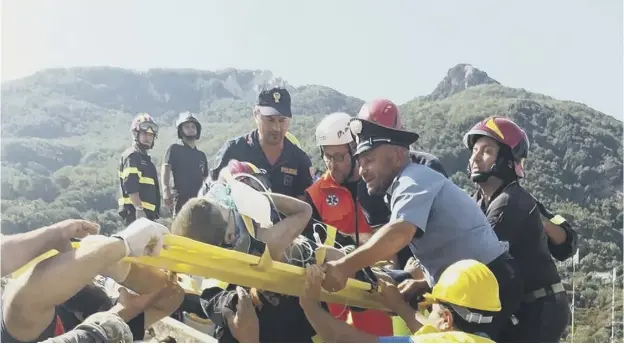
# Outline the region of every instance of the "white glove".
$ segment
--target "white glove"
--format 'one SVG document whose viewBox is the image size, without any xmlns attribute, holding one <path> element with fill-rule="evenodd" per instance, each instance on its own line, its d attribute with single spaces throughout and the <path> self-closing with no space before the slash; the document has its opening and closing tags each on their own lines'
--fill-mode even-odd
<svg viewBox="0 0 624 344">
<path fill-rule="evenodd" d="M 146 255 L 151 256 L 157 256 L 160 252 L 163 246 L 164 235 L 170 234 L 169 230 L 163 225 L 150 220 L 146 218 L 140 218 L 133 222 L 125 229 L 113 236 L 124 240 L 126 247 L 126 256 L 142 256 Z"/>
</svg>

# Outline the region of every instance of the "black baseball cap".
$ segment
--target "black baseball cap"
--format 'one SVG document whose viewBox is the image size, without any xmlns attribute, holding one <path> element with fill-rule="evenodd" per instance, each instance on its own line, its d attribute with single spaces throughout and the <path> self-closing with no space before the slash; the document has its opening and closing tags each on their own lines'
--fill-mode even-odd
<svg viewBox="0 0 624 344">
<path fill-rule="evenodd" d="M 277 115 L 292 118 L 291 103 L 291 98 L 289 92 L 285 88 L 275 87 L 276 88 L 262 90 L 258 97 L 257 107 L 260 113 L 264 116 L 275 116 Z"/>
</svg>

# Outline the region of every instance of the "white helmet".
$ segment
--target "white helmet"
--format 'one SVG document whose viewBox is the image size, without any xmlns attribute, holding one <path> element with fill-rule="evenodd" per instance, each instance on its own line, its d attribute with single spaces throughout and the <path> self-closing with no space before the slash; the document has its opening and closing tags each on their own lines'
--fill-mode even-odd
<svg viewBox="0 0 624 344">
<path fill-rule="evenodd" d="M 349 127 L 349 123 L 352 117 L 346 113 L 340 112 L 335 112 L 323 118 L 317 127 L 315 133 L 317 145 L 320 146 L 350 144 L 353 140 Z"/>
</svg>

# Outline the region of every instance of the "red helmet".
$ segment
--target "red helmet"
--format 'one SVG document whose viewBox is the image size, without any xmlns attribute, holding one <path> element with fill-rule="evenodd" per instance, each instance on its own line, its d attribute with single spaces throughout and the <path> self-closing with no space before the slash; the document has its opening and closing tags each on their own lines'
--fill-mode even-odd
<svg viewBox="0 0 624 344">
<path fill-rule="evenodd" d="M 131 129 L 135 143 L 144 149 L 149 149 L 153 148 L 155 143 L 155 139 L 158 135 L 158 131 L 159 127 L 152 117 L 146 113 L 141 113 L 135 117 L 131 124 Z M 145 145 L 139 142 L 139 133 L 141 132 L 150 133 L 154 135 L 154 139 L 150 146 Z"/>
<path fill-rule="evenodd" d="M 258 191 L 270 191 L 271 185 L 269 180 L 265 172 L 259 169 L 253 164 L 249 162 L 233 159 L 229 161 L 229 162 L 226 168 L 229 173 L 234 176 L 238 174 L 243 173 L 254 177 L 256 179 L 244 176 L 240 176 L 236 177 L 236 179 L 250 186 Z"/>
<path fill-rule="evenodd" d="M 259 173 L 260 171 L 256 166 L 248 162 L 240 161 L 235 159 L 231 159 L 233 160 L 230 160 L 227 166 L 228 171 L 233 175 L 240 173 L 245 173 L 250 174 Z"/>
<path fill-rule="evenodd" d="M 360 110 L 357 117 L 360 119 L 367 120 L 383 126 L 398 129 L 402 129 L 402 124 L 400 118 L 398 107 L 391 101 L 387 99 L 376 99 L 363 105 Z"/>
<path fill-rule="evenodd" d="M 491 138 L 503 145 L 509 147 L 514 162 L 516 175 L 521 178 L 525 176 L 523 164 L 523 160 L 527 157 L 529 148 L 529 141 L 526 132 L 515 123 L 507 118 L 494 116 L 485 119 L 473 126 L 464 136 L 463 140 L 466 147 L 471 150 L 474 145 L 480 136 L 486 136 Z"/>
<path fill-rule="evenodd" d="M 149 114 L 145 113 L 141 113 L 135 117 L 131 124 L 131 131 L 134 132 L 144 131 L 152 134 L 157 137 L 159 127 L 154 120 Z"/>
</svg>

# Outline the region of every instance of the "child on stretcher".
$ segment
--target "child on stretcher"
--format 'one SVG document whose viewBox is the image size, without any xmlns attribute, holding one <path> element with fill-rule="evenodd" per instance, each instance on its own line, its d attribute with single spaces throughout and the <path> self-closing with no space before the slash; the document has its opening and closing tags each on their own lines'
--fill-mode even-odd
<svg viewBox="0 0 624 344">
<path fill-rule="evenodd" d="M 251 254 L 261 256 L 267 248 L 272 259 L 303 267 L 324 262 L 316 262 L 315 251 L 320 245 L 320 237 L 312 235 L 316 240 L 301 235 L 307 228 L 313 232 L 325 230 L 321 224 L 310 224 L 312 210 L 309 204 L 295 198 L 270 192 L 270 186 L 262 175 L 254 174 L 251 165 L 233 160 L 222 172 L 218 181 L 205 184 L 200 197 L 189 200 L 182 208 L 172 223 L 172 233 L 202 242 Z M 216 325 L 215 337 L 221 342 L 239 341 L 270 342 L 310 342 L 315 334 L 298 303 L 298 298 L 254 289 L 247 290 L 232 285 L 224 290 L 217 287 L 204 290 L 198 302 L 188 306 L 201 316 L 210 318 Z M 239 180 L 250 186 L 270 199 L 273 225 L 264 228 L 255 221 L 246 221 L 234 201 L 231 184 Z M 326 247 L 326 261 L 338 259 L 345 255 L 353 239 L 337 233 L 337 242 L 345 246 L 341 249 Z M 374 284 L 377 277 L 370 270 L 360 272 L 356 278 Z M 256 317 L 251 314 L 244 316 L 238 312 L 250 313 L 253 307 Z M 253 329 L 259 321 L 259 333 Z M 241 324 L 241 318 L 248 320 Z M 253 305 L 250 309 L 249 302 Z"/>
</svg>

